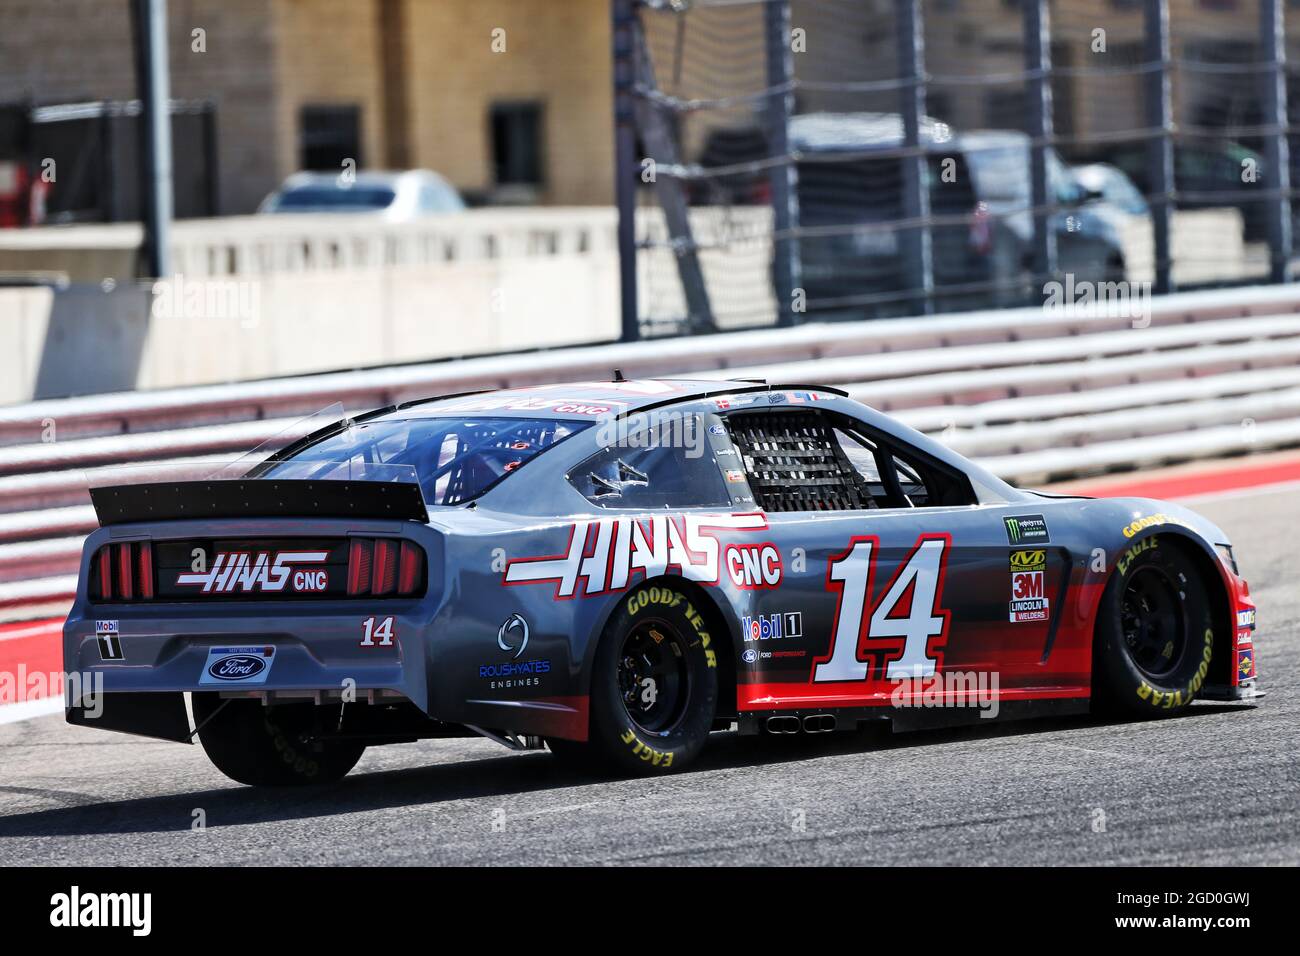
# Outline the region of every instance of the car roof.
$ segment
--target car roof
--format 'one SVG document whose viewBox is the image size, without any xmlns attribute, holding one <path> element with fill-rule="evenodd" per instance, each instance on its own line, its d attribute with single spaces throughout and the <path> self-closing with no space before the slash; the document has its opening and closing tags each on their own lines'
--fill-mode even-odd
<svg viewBox="0 0 1300 956">
<path fill-rule="evenodd" d="M 443 180 L 434 173 L 426 170 L 404 170 L 400 171 L 380 170 L 356 170 L 354 184 L 364 185 L 397 187 L 401 182 L 423 179 Z M 286 178 L 279 189 L 283 190 L 307 186 L 326 185 L 333 186 L 340 185 L 340 177 L 338 172 L 325 172 L 303 171 L 292 174 Z"/>
<path fill-rule="evenodd" d="M 466 393 L 406 403 L 378 414 L 375 419 L 404 419 L 458 415 L 486 417 L 548 418 L 590 422 L 600 416 L 624 415 L 654 407 L 681 405 L 685 407 L 739 393 L 766 392 L 770 386 L 761 382 L 693 379 L 635 379 L 620 381 L 592 381 L 560 383 Z M 838 390 L 820 386 L 799 385 L 772 387 L 807 392 L 812 399 L 844 394 Z"/>
<path fill-rule="evenodd" d="M 872 112 L 840 113 L 817 112 L 792 116 L 789 125 L 790 148 L 805 152 L 847 152 L 898 147 L 903 141 L 902 117 L 896 113 L 876 113 Z M 940 146 L 951 141 L 954 134 L 948 125 L 927 116 L 922 118 L 920 128 L 921 142 Z"/>
</svg>

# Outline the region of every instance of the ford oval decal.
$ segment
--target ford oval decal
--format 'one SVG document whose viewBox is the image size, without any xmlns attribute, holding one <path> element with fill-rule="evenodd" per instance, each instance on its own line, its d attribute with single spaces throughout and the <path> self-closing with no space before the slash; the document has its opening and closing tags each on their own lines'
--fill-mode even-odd
<svg viewBox="0 0 1300 956">
<path fill-rule="evenodd" d="M 265 659 L 254 656 L 241 654 L 222 657 L 212 663 L 208 668 L 208 672 L 211 676 L 220 680 L 236 681 L 248 679 L 261 673 L 266 667 Z"/>
</svg>

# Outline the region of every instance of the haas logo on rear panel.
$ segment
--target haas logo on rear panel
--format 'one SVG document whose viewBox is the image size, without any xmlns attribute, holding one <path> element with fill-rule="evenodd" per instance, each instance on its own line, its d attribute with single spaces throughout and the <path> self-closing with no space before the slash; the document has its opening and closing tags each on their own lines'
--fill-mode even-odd
<svg viewBox="0 0 1300 956">
<path fill-rule="evenodd" d="M 309 566 L 323 564 L 328 558 L 328 551 L 286 551 L 282 552 L 218 552 L 207 572 L 181 572 L 176 579 L 176 585 L 200 587 L 202 593 L 269 592 L 324 592 L 328 586 L 328 573 L 323 569 Z"/>
</svg>

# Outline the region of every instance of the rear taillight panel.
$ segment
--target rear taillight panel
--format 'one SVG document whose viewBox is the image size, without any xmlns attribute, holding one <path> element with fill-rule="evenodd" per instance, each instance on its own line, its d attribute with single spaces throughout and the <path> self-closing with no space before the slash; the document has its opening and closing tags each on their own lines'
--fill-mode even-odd
<svg viewBox="0 0 1300 956">
<path fill-rule="evenodd" d="M 90 566 L 89 594 L 94 601 L 113 602 L 216 600 L 291 600 L 355 598 L 408 598 L 423 595 L 427 582 L 425 552 L 415 543 L 397 538 L 375 536 L 334 539 L 249 539 L 123 542 L 104 545 L 93 556 Z"/>
<path fill-rule="evenodd" d="M 153 547 L 150 541 L 138 542 L 127 542 L 105 545 L 97 551 L 91 563 L 89 592 L 93 598 L 103 601 L 130 601 L 152 599 L 156 590 L 153 570 Z"/>
</svg>

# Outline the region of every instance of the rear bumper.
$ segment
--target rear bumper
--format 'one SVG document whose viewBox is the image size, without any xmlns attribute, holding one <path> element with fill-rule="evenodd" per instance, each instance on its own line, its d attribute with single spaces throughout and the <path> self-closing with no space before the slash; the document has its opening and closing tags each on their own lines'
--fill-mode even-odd
<svg viewBox="0 0 1300 956">
<path fill-rule="evenodd" d="M 400 695 L 428 710 L 426 647 L 419 602 L 403 601 L 386 606 L 384 617 L 393 617 L 391 644 L 364 646 L 364 621 L 372 616 L 361 607 L 342 607 L 340 602 L 327 602 L 305 614 L 301 604 L 278 610 L 269 604 L 250 608 L 197 608 L 178 614 L 176 606 L 126 607 L 98 606 L 93 617 L 72 615 L 64 626 L 64 671 L 91 677 L 107 694 L 167 691 L 279 692 L 303 694 L 349 690 L 386 690 Z M 220 678 L 208 672 L 217 658 L 241 655 L 261 657 L 261 664 Z M 117 639 L 105 644 L 107 634 Z"/>
</svg>

